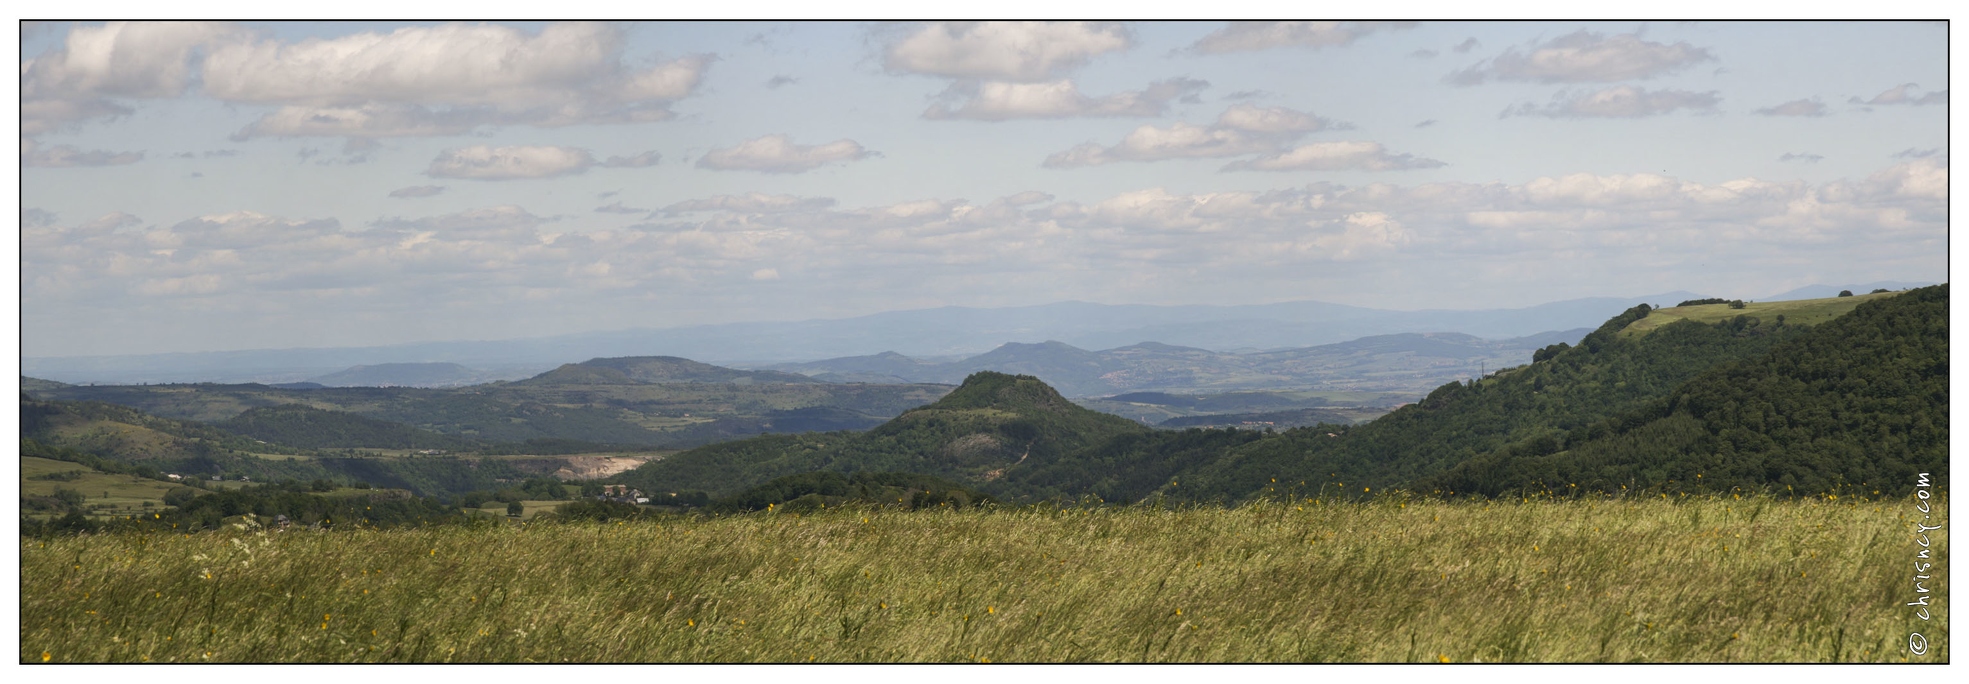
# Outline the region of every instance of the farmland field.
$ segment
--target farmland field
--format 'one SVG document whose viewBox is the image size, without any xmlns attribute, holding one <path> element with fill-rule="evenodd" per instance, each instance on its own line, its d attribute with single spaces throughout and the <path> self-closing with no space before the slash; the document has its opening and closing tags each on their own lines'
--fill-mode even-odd
<svg viewBox="0 0 1969 684">
<path fill-rule="evenodd" d="M 1794 325 L 1817 325 L 1846 314 L 1863 303 L 1896 296 L 1898 292 L 1860 294 L 1849 297 L 1769 302 L 1749 302 L 1741 309 L 1734 309 L 1726 304 L 1695 305 L 1682 307 L 1666 307 L 1654 310 L 1622 331 L 1622 335 L 1640 335 L 1677 321 L 1687 319 L 1702 323 L 1714 323 L 1742 315 L 1766 319 L 1765 323 L 1775 323 L 1775 316 L 1784 315 L 1787 323 Z"/>
<path fill-rule="evenodd" d="M 75 463 L 34 457 L 21 457 L 21 496 L 53 496 L 58 488 L 73 490 L 82 494 L 91 515 L 116 516 L 144 514 L 146 502 L 153 507 L 162 507 L 164 493 L 181 485 L 131 475 L 104 473 Z"/>
<path fill-rule="evenodd" d="M 1916 509 L 1908 501 L 1732 499 L 1443 502 L 1390 496 L 1363 503 L 1264 503 L 1235 508 L 1006 509 L 956 512 L 858 508 L 600 523 L 536 523 L 375 531 L 98 535 L 21 541 L 21 661 L 26 662 L 808 662 L 1192 662 L 1496 662 L 1904 662 L 1910 631 L 1925 630 L 1934 649 L 1915 661 L 1947 661 L 1947 600 L 1925 624 L 1909 612 Z M 1945 529 L 1936 533 L 1934 587 L 1948 587 Z"/>
</svg>

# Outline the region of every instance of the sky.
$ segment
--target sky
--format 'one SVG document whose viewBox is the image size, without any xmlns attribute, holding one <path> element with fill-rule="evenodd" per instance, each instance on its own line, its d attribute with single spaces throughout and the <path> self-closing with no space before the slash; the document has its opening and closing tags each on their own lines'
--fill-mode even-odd
<svg viewBox="0 0 1969 684">
<path fill-rule="evenodd" d="M 1947 280 L 1947 24 L 1906 22 L 1641 22 L 221 23 L 60 22 L 24 25 L 21 37 L 21 354 L 32 357 L 378 345 L 728 322 L 828 318 L 949 305 L 999 307 L 1073 300 L 1117 304 L 1233 304 L 1312 300 L 1394 309 L 1515 307 L 1588 296 L 1635 296 L 1680 290 L 1752 299 L 1811 284 Z"/>
</svg>

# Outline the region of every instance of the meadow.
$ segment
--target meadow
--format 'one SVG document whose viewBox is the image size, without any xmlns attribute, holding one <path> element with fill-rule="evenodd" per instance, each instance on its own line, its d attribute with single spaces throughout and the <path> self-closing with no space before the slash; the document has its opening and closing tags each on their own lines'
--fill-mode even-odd
<svg viewBox="0 0 1969 684">
<path fill-rule="evenodd" d="M 1777 316 L 1785 316 L 1787 323 L 1794 325 L 1818 325 L 1842 316 L 1866 302 L 1897 296 L 1901 292 L 1887 292 L 1870 294 L 1858 294 L 1849 297 L 1769 302 L 1749 302 L 1741 309 L 1734 309 L 1726 304 L 1710 304 L 1659 308 L 1650 312 L 1648 316 L 1636 321 L 1622 330 L 1621 335 L 1630 337 L 1642 335 L 1680 320 L 1691 320 L 1701 323 L 1716 323 L 1741 315 L 1759 318 L 1774 324 Z"/>
<path fill-rule="evenodd" d="M 1926 624 L 1911 613 L 1915 509 L 1911 500 L 1711 498 L 1445 501 L 1386 495 L 1365 502 L 1275 501 L 1232 508 L 1095 507 L 909 511 L 864 507 L 710 517 L 684 515 L 611 523 L 538 522 L 389 530 L 115 534 L 21 541 L 21 662 L 1567 662 L 1947 662 L 1947 529 L 1934 532 L 1939 603 Z M 1916 628 L 1926 632 L 1933 650 L 1911 658 L 1905 644 Z M 1936 500 L 1934 520 L 1946 520 L 1946 497 Z"/>
</svg>

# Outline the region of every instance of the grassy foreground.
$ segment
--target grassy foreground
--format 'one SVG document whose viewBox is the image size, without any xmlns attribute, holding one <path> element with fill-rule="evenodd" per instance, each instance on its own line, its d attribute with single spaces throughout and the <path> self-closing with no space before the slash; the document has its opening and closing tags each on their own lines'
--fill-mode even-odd
<svg viewBox="0 0 1969 684">
<path fill-rule="evenodd" d="M 1286 661 L 1812 661 L 1947 662 L 1946 529 L 1935 531 L 1937 607 L 1926 624 L 1911 613 L 1915 510 L 1911 502 L 1737 499 L 1452 503 L 1386 498 L 1367 503 L 1260 504 L 1240 508 L 950 511 L 843 510 L 657 521 L 378 531 L 110 535 L 21 542 L 21 662 L 329 662 Z M 1933 650 L 1909 657 L 1908 633 L 1925 632 Z"/>
</svg>

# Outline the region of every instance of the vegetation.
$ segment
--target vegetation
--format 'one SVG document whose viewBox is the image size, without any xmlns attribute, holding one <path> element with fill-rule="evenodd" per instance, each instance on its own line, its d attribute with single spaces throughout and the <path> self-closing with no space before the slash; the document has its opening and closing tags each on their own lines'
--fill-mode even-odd
<svg viewBox="0 0 1969 684">
<path fill-rule="evenodd" d="M 250 409 L 230 419 L 217 423 L 217 427 L 259 440 L 306 449 L 341 448 L 428 449 L 463 450 L 479 446 L 474 441 L 418 429 L 411 426 L 368 418 L 344 412 L 320 409 L 302 404 L 285 404 L 276 406 Z"/>
<path fill-rule="evenodd" d="M 962 508 L 994 502 L 989 495 L 940 478 L 912 473 L 856 473 L 850 476 L 825 471 L 778 478 L 710 503 L 707 510 L 724 513 L 778 509 L 788 512 L 804 512 L 825 507 L 852 504 L 894 505 L 912 509 L 942 507 Z"/>
<path fill-rule="evenodd" d="M 298 438 L 327 447 L 403 442 L 411 436 L 426 442 L 440 438 L 400 431 L 414 429 L 479 443 L 523 443 L 535 440 L 566 440 L 613 445 L 674 448 L 703 445 L 757 434 L 867 428 L 949 392 L 948 385 L 830 385 L 787 373 L 738 371 L 697 364 L 730 381 L 713 382 L 688 371 L 656 376 L 647 363 L 609 365 L 639 359 L 602 359 L 564 367 L 584 369 L 572 376 L 558 370 L 528 381 L 456 388 L 362 387 L 287 389 L 255 384 L 223 385 L 78 386 L 38 384 L 33 399 L 106 402 L 174 420 L 216 423 L 235 420 L 254 409 L 274 410 L 273 415 L 244 418 L 288 438 Z M 314 424 L 332 417 L 300 412 L 295 404 L 403 426 L 392 428 L 335 417 L 333 425 Z M 766 382 L 783 375 L 800 381 Z M 647 383 L 632 376 L 666 380 Z"/>
<path fill-rule="evenodd" d="M 1946 285 L 1829 304 L 1829 300 L 1746 305 L 1774 320 L 1744 313 L 1722 317 L 1728 303 L 1657 310 L 1642 304 L 1614 318 L 1573 346 L 1555 344 L 1539 351 L 1533 364 L 1438 388 L 1422 401 L 1364 425 L 1334 423 L 1277 432 L 1156 432 L 1071 406 L 1035 378 L 980 372 L 939 402 L 909 412 L 867 433 L 765 437 L 701 448 L 646 465 L 617 479 L 656 492 L 704 491 L 723 496 L 777 477 L 813 472 L 909 471 L 955 479 L 1011 502 L 1096 496 L 1125 503 L 1153 498 L 1231 503 L 1291 491 L 1360 496 L 1391 487 L 1492 496 L 1548 491 L 1759 491 L 1810 496 L 1874 485 L 1904 493 L 1917 469 L 1946 477 Z M 1829 322 L 1810 327 L 1785 318 Z"/>
<path fill-rule="evenodd" d="M 854 507 L 713 517 L 669 516 L 643 521 L 541 523 L 305 533 L 113 534 L 21 541 L 20 660 L 34 662 L 1905 662 L 1908 632 L 1948 624 L 1947 601 L 1924 624 L 1902 606 L 1910 592 L 1906 572 L 1913 507 L 1906 501 L 1729 499 L 1450 502 L 1389 496 L 1366 503 L 1262 503 L 1236 508 L 1052 508 L 916 511 Z M 1936 638 L 1919 662 L 1947 662 L 1947 638 Z M 1936 568 L 1951 567 L 1938 545 Z"/>
<path fill-rule="evenodd" d="M 1124 434 L 1150 432 L 1149 428 L 1118 417 L 1087 410 L 1068 401 L 1036 378 L 980 371 L 937 402 L 907 411 L 888 423 L 862 434 L 832 433 L 764 437 L 704 447 L 651 462 L 615 479 L 654 493 L 699 490 L 722 496 L 786 475 L 825 470 L 837 472 L 913 472 L 977 482 L 997 479 L 1006 469 L 1033 458 L 1044 460 Z"/>
<path fill-rule="evenodd" d="M 1946 486 L 1948 465 L 1948 286 L 1939 284 L 1868 304 L 1811 332 L 1773 346 L 1768 353 L 1712 368 L 1665 396 L 1576 431 L 1547 448 L 1505 450 L 1459 464 L 1432 485 L 1493 495 L 1535 483 L 1608 490 L 1618 487 L 1651 487 L 1673 483 L 1694 487 L 1820 493 L 1852 485 L 1903 492 L 1921 471 L 1932 473 Z"/>
<path fill-rule="evenodd" d="M 1685 319 L 1710 324 L 1731 320 L 1740 315 L 1759 320 L 1766 326 L 1782 322 L 1793 326 L 1814 326 L 1845 315 L 1864 303 L 1898 296 L 1898 293 L 1881 293 L 1853 297 L 1771 302 L 1748 302 L 1741 307 L 1729 302 L 1724 303 L 1654 309 L 1644 318 L 1627 327 L 1623 334 L 1629 336 L 1647 335 L 1656 329 Z"/>
</svg>

